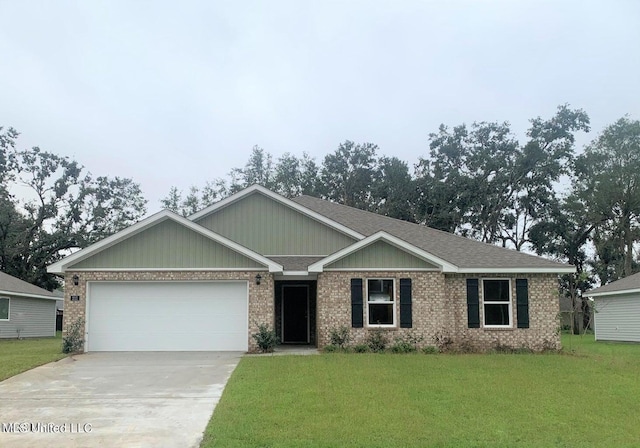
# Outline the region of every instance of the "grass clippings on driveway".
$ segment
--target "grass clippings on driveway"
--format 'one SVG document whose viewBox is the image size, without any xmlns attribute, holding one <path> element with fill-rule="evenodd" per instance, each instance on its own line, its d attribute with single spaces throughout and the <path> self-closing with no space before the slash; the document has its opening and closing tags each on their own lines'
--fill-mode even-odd
<svg viewBox="0 0 640 448">
<path fill-rule="evenodd" d="M 0 339 L 0 382 L 10 377 L 44 364 L 61 359 L 67 356 L 61 352 L 62 347 L 61 332 L 57 332 L 57 337 L 39 338 L 11 339 Z"/>
<path fill-rule="evenodd" d="M 574 337 L 564 347 L 572 346 L 573 354 L 408 355 L 378 354 L 329 354 L 311 356 L 245 357 L 234 372 L 207 428 L 201 447 L 494 447 L 533 446 L 540 447 L 637 446 L 640 442 L 640 428 L 637 423 L 640 407 L 640 345 L 595 343 L 592 336 Z"/>
</svg>

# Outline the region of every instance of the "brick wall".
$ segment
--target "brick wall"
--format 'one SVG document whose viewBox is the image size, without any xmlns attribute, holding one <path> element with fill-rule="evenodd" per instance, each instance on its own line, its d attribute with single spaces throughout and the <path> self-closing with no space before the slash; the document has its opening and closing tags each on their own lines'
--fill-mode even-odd
<svg viewBox="0 0 640 448">
<path fill-rule="evenodd" d="M 508 276 L 457 274 L 443 274 L 439 272 L 404 271 L 400 272 L 326 272 L 318 274 L 317 291 L 317 345 L 322 348 L 330 343 L 330 330 L 344 325 L 351 329 L 352 345 L 364 343 L 368 332 L 365 320 L 365 328 L 351 328 L 351 278 L 395 278 L 394 290 L 398 328 L 385 329 L 391 341 L 398 336 L 411 335 L 423 338 L 422 345 L 433 345 L 435 334 L 450 337 L 456 347 L 465 346 L 480 350 L 491 349 L 497 345 L 538 350 L 546 348 L 560 348 L 560 340 L 557 330 L 559 309 L 557 276 L 553 274 L 516 274 Z M 183 280 L 247 280 L 249 284 L 249 327 L 247 331 L 249 351 L 256 351 L 257 347 L 251 335 L 256 332 L 256 323 L 265 323 L 274 329 L 274 281 L 272 275 L 263 271 L 261 285 L 255 285 L 255 271 L 245 272 L 177 271 L 164 272 L 144 271 L 124 271 L 120 272 L 67 272 L 65 280 L 65 309 L 63 330 L 65 334 L 69 324 L 79 318 L 85 318 L 86 281 L 160 281 Z M 515 329 L 516 307 L 512 306 L 514 329 L 467 329 L 466 278 L 527 278 L 529 282 L 529 303 L 530 329 Z M 399 329 L 399 282 L 400 278 L 412 278 L 412 305 L 413 329 Z M 76 273 L 80 278 L 79 285 L 74 287 L 72 277 Z M 82 299 L 78 302 L 70 302 L 70 295 L 79 295 Z M 512 297 L 515 297 L 515 281 L 511 281 Z"/>
<path fill-rule="evenodd" d="M 261 272 L 262 280 L 260 285 L 255 284 L 256 271 L 234 272 L 188 271 L 130 271 L 108 272 L 78 272 L 70 271 L 65 274 L 65 296 L 63 334 L 66 334 L 68 326 L 79 318 L 86 319 L 86 285 L 88 281 L 170 281 L 193 280 L 247 280 L 249 285 L 249 326 L 247 333 L 250 352 L 257 351 L 257 345 L 251 335 L 256 332 L 256 323 L 267 323 L 270 328 L 274 328 L 274 289 L 273 276 L 266 272 Z M 72 278 L 75 273 L 80 277 L 79 285 L 74 286 Z M 70 302 L 71 295 L 80 295 L 80 301 Z"/>
<path fill-rule="evenodd" d="M 446 275 L 439 272 L 325 272 L 318 275 L 318 296 L 317 301 L 318 323 L 318 346 L 323 347 L 330 344 L 330 329 L 345 326 L 351 329 L 351 344 L 359 344 L 364 342 L 369 331 L 366 325 L 366 311 L 365 309 L 365 328 L 351 328 L 351 291 L 350 282 L 352 278 L 395 278 L 396 313 L 398 328 L 385 329 L 390 341 L 399 336 L 410 334 L 423 339 L 422 345 L 433 345 L 435 335 L 450 337 L 454 347 L 487 350 L 497 345 L 538 350 L 546 348 L 560 348 L 558 315 L 559 309 L 557 276 L 552 274 L 534 274 L 502 276 L 490 275 Z M 529 303 L 530 329 L 515 329 L 515 301 L 512 305 L 514 329 L 467 329 L 466 278 L 527 278 L 529 282 Z M 413 329 L 399 329 L 399 282 L 401 278 L 412 278 L 412 311 Z M 511 281 L 512 297 L 515 298 L 515 281 Z"/>
<path fill-rule="evenodd" d="M 396 312 L 397 328 L 383 330 L 388 333 L 390 341 L 397 337 L 409 334 L 424 338 L 425 344 L 429 344 L 435 332 L 443 325 L 452 325 L 452 317 L 447 308 L 446 302 L 445 279 L 440 272 L 393 272 L 325 272 L 318 275 L 318 294 L 317 299 L 318 327 L 318 347 L 324 347 L 330 343 L 330 329 L 345 326 L 351 329 L 351 344 L 363 344 L 368 334 L 366 323 L 364 328 L 351 328 L 351 289 L 350 282 L 352 278 L 361 278 L 365 283 L 367 278 L 375 278 L 394 279 L 394 289 Z M 399 282 L 400 278 L 412 278 L 412 312 L 413 328 L 409 329 L 399 328 Z"/>
<path fill-rule="evenodd" d="M 489 349 L 499 344 L 513 348 L 528 348 L 537 351 L 550 348 L 555 349 L 561 348 L 559 332 L 559 288 L 557 274 L 514 274 L 509 276 L 461 274 L 446 275 L 448 301 L 451 305 L 454 316 L 455 328 L 453 332 L 456 342 L 469 344 L 478 349 Z M 466 278 L 524 278 L 528 279 L 529 303 L 529 328 L 523 329 L 516 328 L 516 307 L 514 302 L 512 308 L 513 329 L 467 328 L 466 282 Z M 515 280 L 511 280 L 512 298 L 516 298 Z M 483 310 L 481 305 L 480 310 L 481 328 L 483 320 Z M 482 287 L 480 283 L 479 294 L 482 302 Z"/>
</svg>

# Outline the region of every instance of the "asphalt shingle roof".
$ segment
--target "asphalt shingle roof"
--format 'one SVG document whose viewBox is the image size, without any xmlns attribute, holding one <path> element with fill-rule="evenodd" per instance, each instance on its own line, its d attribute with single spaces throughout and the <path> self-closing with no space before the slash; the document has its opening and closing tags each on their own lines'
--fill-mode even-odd
<svg viewBox="0 0 640 448">
<path fill-rule="evenodd" d="M 350 207 L 309 196 L 305 195 L 291 199 L 296 203 L 314 211 L 359 233 L 368 236 L 382 230 L 415 246 L 449 262 L 461 268 L 565 268 L 570 265 L 560 263 L 537 256 L 524 253 L 473 240 L 442 231 Z"/>
<path fill-rule="evenodd" d="M 0 272 L 0 291 L 12 292 L 20 294 L 34 295 L 55 297 L 57 296 L 53 293 L 17 278 L 3 272 Z"/>
<path fill-rule="evenodd" d="M 640 289 L 640 272 L 602 286 L 589 291 L 584 295 L 588 296 L 593 293 L 610 293 L 619 292 L 623 291 L 628 290 Z"/>
</svg>

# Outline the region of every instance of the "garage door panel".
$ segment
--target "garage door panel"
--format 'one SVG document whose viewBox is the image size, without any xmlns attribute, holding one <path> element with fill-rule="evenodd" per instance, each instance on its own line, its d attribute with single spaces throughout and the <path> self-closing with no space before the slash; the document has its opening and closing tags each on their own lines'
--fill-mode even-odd
<svg viewBox="0 0 640 448">
<path fill-rule="evenodd" d="M 151 351 L 248 350 L 247 307 L 247 282 L 92 282 L 89 289 L 88 326 L 88 351 Z"/>
</svg>

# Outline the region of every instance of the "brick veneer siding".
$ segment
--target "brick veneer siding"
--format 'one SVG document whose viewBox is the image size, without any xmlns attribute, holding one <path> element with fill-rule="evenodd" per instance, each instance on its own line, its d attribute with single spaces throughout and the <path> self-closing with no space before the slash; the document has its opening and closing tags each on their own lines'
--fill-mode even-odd
<svg viewBox="0 0 640 448">
<path fill-rule="evenodd" d="M 350 282 L 352 278 L 388 278 L 395 279 L 396 328 L 385 328 L 391 342 L 398 336 L 411 335 L 422 339 L 421 345 L 434 345 L 435 335 L 450 338 L 454 348 L 465 348 L 477 350 L 488 350 L 498 345 L 536 350 L 547 348 L 560 348 L 558 315 L 559 309 L 557 276 L 552 274 L 494 275 L 448 275 L 438 272 L 411 271 L 399 272 L 341 272 L 325 272 L 318 275 L 317 313 L 318 347 L 324 347 L 330 343 L 330 331 L 343 325 L 351 329 L 351 344 L 363 344 L 370 330 L 366 324 L 366 296 L 365 301 L 365 328 L 351 328 L 351 289 Z M 467 329 L 466 278 L 527 278 L 529 282 L 529 303 L 530 329 L 516 329 L 515 280 L 511 281 L 513 304 L 512 308 L 514 329 Z M 399 282 L 400 278 L 412 278 L 412 329 L 399 328 Z"/>
<path fill-rule="evenodd" d="M 365 342 L 369 330 L 366 324 L 366 296 L 365 299 L 365 328 L 351 328 L 351 287 L 350 282 L 352 278 L 362 278 L 365 283 L 367 278 L 376 278 L 395 279 L 394 288 L 397 328 L 385 328 L 384 331 L 389 333 L 389 340 L 408 334 L 424 338 L 425 345 L 430 344 L 433 336 L 443 325 L 451 326 L 453 323 L 451 314 L 447 308 L 446 302 L 445 277 L 439 272 L 374 272 L 325 272 L 318 275 L 317 316 L 318 346 L 323 347 L 330 343 L 330 329 L 345 326 L 351 329 L 351 344 L 361 344 Z M 399 328 L 399 282 L 400 278 L 412 278 L 412 317 L 413 329 Z"/>
<path fill-rule="evenodd" d="M 65 296 L 63 328 L 63 335 L 67 333 L 68 326 L 79 318 L 86 319 L 86 286 L 88 281 L 171 281 L 194 280 L 198 281 L 207 280 L 244 280 L 249 282 L 249 325 L 247 332 L 249 351 L 253 352 L 257 351 L 257 346 L 252 336 L 257 330 L 256 323 L 266 323 L 270 328 L 274 328 L 274 289 L 273 276 L 267 272 L 260 272 L 262 278 L 260 286 L 255 284 L 256 271 L 221 272 L 205 271 L 122 271 L 114 272 L 100 271 L 82 272 L 68 271 L 65 275 Z M 79 285 L 74 286 L 72 278 L 76 273 L 79 277 Z M 80 296 L 80 301 L 70 302 L 71 295 Z"/>
<path fill-rule="evenodd" d="M 537 351 L 545 349 L 561 349 L 559 330 L 559 289 L 558 276 L 554 274 L 514 274 L 510 276 L 490 274 L 481 275 L 465 274 L 446 275 L 446 280 L 448 300 L 453 309 L 455 326 L 453 333 L 457 343 L 468 344 L 477 349 L 489 349 L 499 345 L 515 348 L 527 348 Z M 512 310 L 512 316 L 513 328 L 505 329 L 483 328 L 482 285 L 481 280 L 479 289 L 480 297 L 480 316 L 481 328 L 467 328 L 466 278 L 511 278 Z M 516 294 L 515 278 L 528 278 L 529 306 L 529 328 L 523 329 L 516 328 L 517 324 L 515 300 Z"/>
</svg>

